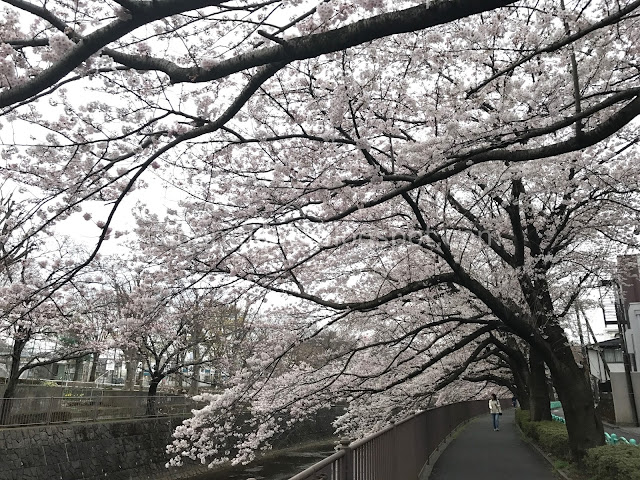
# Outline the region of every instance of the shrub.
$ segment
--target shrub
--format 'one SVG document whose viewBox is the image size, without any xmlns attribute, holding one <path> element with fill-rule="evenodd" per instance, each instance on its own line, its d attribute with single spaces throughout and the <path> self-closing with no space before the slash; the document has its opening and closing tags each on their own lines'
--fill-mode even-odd
<svg viewBox="0 0 640 480">
<path fill-rule="evenodd" d="M 640 480 L 640 448 L 632 445 L 619 445 L 606 445 L 593 448 L 588 450 L 585 459 L 585 466 L 589 475 L 599 479 L 608 479 Z"/>
<path fill-rule="evenodd" d="M 588 450 L 584 462 L 585 473 L 592 478 L 600 480 L 611 479 L 640 480 L 640 447 L 622 444 L 606 445 L 594 448 Z M 552 453 L 556 458 L 570 460 L 570 450 L 566 425 L 558 422 L 549 421 L 537 422 L 531 422 L 529 412 L 525 410 L 516 410 L 516 421 L 525 434 L 537 443 L 544 451 Z"/>
<path fill-rule="evenodd" d="M 537 442 L 538 440 L 536 426 L 536 422 L 531 422 L 530 417 L 530 412 L 527 410 L 516 410 L 516 421 L 525 435 Z"/>
<path fill-rule="evenodd" d="M 570 451 L 568 433 L 565 425 L 561 423 L 552 421 L 544 421 L 542 422 L 530 422 L 536 431 L 536 441 L 544 451 L 548 452 L 559 458 L 570 459 Z"/>
<path fill-rule="evenodd" d="M 565 425 L 560 423 L 551 421 L 533 422 L 530 419 L 530 412 L 526 410 L 516 410 L 516 421 L 526 436 L 530 438 L 544 450 L 552 453 L 559 458 L 570 459 L 570 453 L 567 430 Z"/>
<path fill-rule="evenodd" d="M 530 414 L 529 410 L 516 409 L 515 412 L 515 418 L 516 422 L 520 428 L 523 428 L 523 424 L 529 422 L 530 422 Z"/>
</svg>

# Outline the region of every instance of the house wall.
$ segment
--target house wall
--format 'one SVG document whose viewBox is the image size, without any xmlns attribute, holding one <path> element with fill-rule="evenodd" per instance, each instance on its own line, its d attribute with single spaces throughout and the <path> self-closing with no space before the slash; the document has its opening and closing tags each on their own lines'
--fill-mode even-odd
<svg viewBox="0 0 640 480">
<path fill-rule="evenodd" d="M 599 354 L 594 350 L 588 349 L 588 355 L 591 375 L 599 379 L 600 382 L 604 382 L 608 380 L 605 367 L 601 358 Z M 611 372 L 624 373 L 624 363 L 608 363 L 608 366 Z"/>
<path fill-rule="evenodd" d="M 636 255 L 621 255 L 617 257 L 618 272 L 618 276 L 620 280 L 620 286 L 622 298 L 625 305 L 636 302 L 640 302 L 640 256 Z"/>
<path fill-rule="evenodd" d="M 627 347 L 630 354 L 634 354 L 632 358 L 633 363 L 631 367 L 633 371 L 640 371 L 640 303 L 634 302 L 629 305 L 628 314 L 630 327 L 626 334 Z"/>
<path fill-rule="evenodd" d="M 608 376 L 600 355 L 594 350 L 588 349 L 588 360 L 589 362 L 591 375 L 597 378 L 600 382 L 604 382 L 608 380 Z"/>
<path fill-rule="evenodd" d="M 609 363 L 609 368 L 611 372 L 622 373 L 624 373 L 624 364 L 622 363 Z"/>
<path fill-rule="evenodd" d="M 623 372 L 611 372 L 611 381 L 615 415 L 617 424 L 633 424 L 634 421 L 630 398 L 625 373 Z M 640 372 L 632 372 L 631 375 L 636 407 L 640 414 Z"/>
</svg>

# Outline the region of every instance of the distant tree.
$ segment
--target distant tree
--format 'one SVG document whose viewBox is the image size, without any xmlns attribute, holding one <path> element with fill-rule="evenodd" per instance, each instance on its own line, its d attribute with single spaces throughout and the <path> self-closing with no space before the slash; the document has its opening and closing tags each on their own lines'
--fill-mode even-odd
<svg viewBox="0 0 640 480">
<path fill-rule="evenodd" d="M 72 360 L 83 356 L 95 346 L 85 336 L 88 325 L 73 316 L 70 299 L 76 288 L 71 285 L 53 292 L 48 281 L 63 269 L 70 257 L 73 247 L 63 240 L 56 242 L 45 242 L 42 235 L 48 231 L 33 225 L 35 202 L 17 189 L 12 193 L 5 194 L 9 186 L 6 181 L 0 188 L 0 335 L 11 345 L 6 355 L 9 373 L 0 408 L 0 424 L 8 423 L 19 379 L 26 372 L 67 360 Z M 84 282 L 78 277 L 76 285 L 80 285 Z"/>
<path fill-rule="evenodd" d="M 54 296 L 47 294 L 46 300 L 39 291 L 46 282 L 39 269 L 28 259 L 23 259 L 19 265 L 14 265 L 11 269 L 16 276 L 0 288 L 2 298 L 0 302 L 0 334 L 9 338 L 11 342 L 11 349 L 9 353 L 9 373 L 0 409 L 0 425 L 9 422 L 12 405 L 19 379 L 25 372 L 60 362 L 79 358 L 96 348 L 96 343 L 91 341 L 87 333 L 88 325 L 73 315 L 69 300 L 69 291 L 60 291 Z M 32 307 L 32 302 L 38 306 Z"/>
</svg>

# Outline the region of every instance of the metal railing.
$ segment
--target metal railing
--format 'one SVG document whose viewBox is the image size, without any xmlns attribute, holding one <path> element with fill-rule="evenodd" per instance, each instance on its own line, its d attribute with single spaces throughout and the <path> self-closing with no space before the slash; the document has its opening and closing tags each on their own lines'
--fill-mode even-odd
<svg viewBox="0 0 640 480">
<path fill-rule="evenodd" d="M 337 452 L 291 478 L 290 480 L 394 480 L 417 479 L 423 467 L 427 465 L 432 454 L 453 430 L 463 422 L 483 413 L 488 413 L 488 400 L 479 400 L 453 404 L 422 412 L 372 435 L 352 443 L 344 440 L 337 448 Z M 510 402 L 502 401 L 503 407 L 510 406 Z"/>
<path fill-rule="evenodd" d="M 61 397 L 37 397 L 0 399 L 0 407 L 5 402 L 11 402 L 8 411 L 2 408 L 5 417 L 0 424 L 0 428 L 35 425 L 126 419 L 166 416 L 190 415 L 193 408 L 202 407 L 190 398 L 175 396 L 156 396 L 150 404 L 147 396 L 63 396 Z"/>
</svg>

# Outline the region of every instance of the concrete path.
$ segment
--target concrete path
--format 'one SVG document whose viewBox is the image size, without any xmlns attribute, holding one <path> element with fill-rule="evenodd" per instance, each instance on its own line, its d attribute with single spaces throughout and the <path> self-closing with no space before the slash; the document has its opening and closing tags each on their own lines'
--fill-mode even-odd
<svg viewBox="0 0 640 480">
<path fill-rule="evenodd" d="M 628 426 L 620 426 L 604 422 L 604 431 L 610 434 L 615 433 L 619 437 L 624 437 L 628 440 L 630 439 L 634 439 L 638 442 L 640 442 L 640 427 Z"/>
<path fill-rule="evenodd" d="M 630 426 L 621 426 L 613 424 L 607 422 L 603 422 L 604 427 L 604 431 L 610 434 L 614 433 L 619 437 L 625 437 L 627 440 L 634 439 L 638 442 L 640 442 L 640 427 Z M 561 407 L 557 409 L 552 409 L 551 413 L 563 417 L 564 417 L 564 413 Z"/>
<path fill-rule="evenodd" d="M 501 416 L 500 431 L 494 432 L 489 413 L 470 422 L 445 449 L 435 464 L 428 480 L 553 480 L 557 478 L 546 460 L 522 439 L 516 428 L 513 409 L 509 409 Z"/>
</svg>

